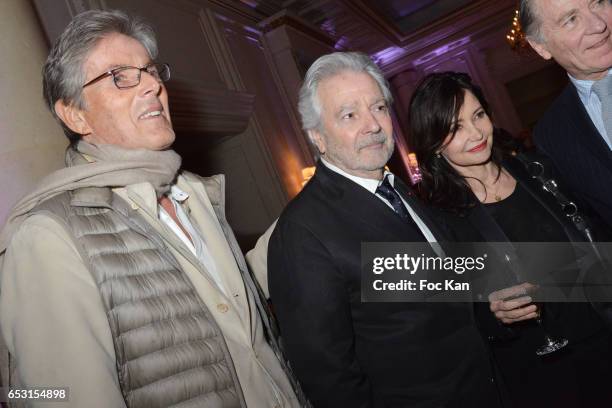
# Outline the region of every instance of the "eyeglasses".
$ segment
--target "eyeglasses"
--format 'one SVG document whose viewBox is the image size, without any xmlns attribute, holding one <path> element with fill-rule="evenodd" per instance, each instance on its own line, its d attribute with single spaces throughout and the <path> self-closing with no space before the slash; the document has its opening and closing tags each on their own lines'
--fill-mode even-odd
<svg viewBox="0 0 612 408">
<path fill-rule="evenodd" d="M 97 82 L 111 75 L 114 83 L 118 89 L 125 89 L 134 87 L 140 85 L 141 75 L 143 71 L 144 71 L 155 78 L 159 83 L 164 82 L 169 80 L 170 76 L 170 68 L 168 64 L 164 63 L 150 63 L 141 68 L 129 66 L 119 67 L 103 73 L 82 86 L 84 88 Z"/>
</svg>

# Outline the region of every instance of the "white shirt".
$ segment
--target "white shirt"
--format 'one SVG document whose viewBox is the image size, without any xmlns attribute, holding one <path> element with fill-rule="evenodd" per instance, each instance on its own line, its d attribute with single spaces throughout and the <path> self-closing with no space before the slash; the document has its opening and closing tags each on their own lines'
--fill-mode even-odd
<svg viewBox="0 0 612 408">
<path fill-rule="evenodd" d="M 168 196 L 175 210 L 177 217 L 184 228 L 189 233 L 191 240 L 177 224 L 161 205 L 158 205 L 158 215 L 160 220 L 169 227 L 204 266 L 218 286 L 227 294 L 225 287 L 224 287 L 217 267 L 212 256 L 207 247 L 204 238 L 194 226 L 180 204 L 189 198 L 189 194 L 183 191 L 174 184 L 170 190 Z"/>
<path fill-rule="evenodd" d="M 393 210 L 391 203 L 381 196 L 376 194 L 377 189 L 387 175 L 389 175 L 389 181 L 394 188 L 394 176 L 391 172 L 385 171 L 383 175 L 383 179 L 379 180 L 364 178 L 349 174 L 336 166 L 321 158 L 322 163 L 331 170 L 349 179 L 369 191 L 382 201 Z M 428 243 L 436 243 L 438 242 L 431 231 L 427 226 L 400 194 L 400 196 L 411 217 L 415 222 L 418 227 Z M 439 245 L 433 245 L 432 247 L 440 256 Z"/>
<path fill-rule="evenodd" d="M 578 95 L 594 125 L 610 149 L 612 149 L 612 142 L 609 140 L 611 135 L 607 135 L 602 115 L 602 108 L 600 99 L 592 90 L 593 84 L 596 82 L 592 80 L 580 80 L 575 78 L 568 74 L 571 82 L 573 83 L 577 90 Z M 607 75 L 612 75 L 612 70 L 609 70 Z"/>
</svg>

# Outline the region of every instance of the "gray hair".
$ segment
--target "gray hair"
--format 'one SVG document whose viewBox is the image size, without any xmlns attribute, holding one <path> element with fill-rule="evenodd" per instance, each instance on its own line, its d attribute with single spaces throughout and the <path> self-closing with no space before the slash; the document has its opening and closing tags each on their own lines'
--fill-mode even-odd
<svg viewBox="0 0 612 408">
<path fill-rule="evenodd" d="M 307 71 L 304 81 L 299 93 L 298 109 L 301 117 L 303 129 L 309 133 L 310 130 L 321 130 L 321 107 L 317 92 L 318 87 L 321 81 L 325 79 L 338 74 L 343 71 L 363 72 L 369 74 L 377 83 L 387 104 L 391 104 L 393 100 L 388 83 L 379 67 L 365 54 L 356 52 L 335 52 L 321 57 L 316 60 Z"/>
<path fill-rule="evenodd" d="M 138 18 L 134 18 L 119 10 L 91 10 L 79 14 L 73 19 L 55 42 L 43 67 L 43 96 L 54 117 L 60 122 L 66 135 L 71 143 L 75 143 L 81 136 L 70 129 L 61 121 L 55 110 L 55 104 L 59 99 L 68 105 L 72 104 L 79 108 L 85 108 L 82 98 L 82 86 L 85 80 L 85 73 L 83 67 L 84 61 L 100 40 L 113 33 L 119 33 L 136 39 L 143 45 L 152 59 L 157 57 L 157 44 L 153 29 L 148 25 Z"/>
<path fill-rule="evenodd" d="M 519 11 L 519 18 L 520 24 L 527 37 L 529 37 L 540 43 L 544 40 L 543 36 L 541 32 L 541 22 L 540 18 L 534 8 L 534 0 L 520 0 Z"/>
</svg>

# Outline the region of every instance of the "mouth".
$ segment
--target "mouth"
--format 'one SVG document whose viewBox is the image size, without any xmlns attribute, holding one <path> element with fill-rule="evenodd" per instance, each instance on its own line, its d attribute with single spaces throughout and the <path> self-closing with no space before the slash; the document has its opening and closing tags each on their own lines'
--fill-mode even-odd
<svg viewBox="0 0 612 408">
<path fill-rule="evenodd" d="M 161 106 L 157 107 L 157 106 L 147 110 L 140 115 L 139 115 L 138 119 L 140 120 L 144 120 L 154 118 L 163 117 L 162 115 L 164 111 L 162 107 Z"/>
<path fill-rule="evenodd" d="M 368 150 L 379 149 L 385 146 L 388 139 L 387 135 L 382 134 L 378 134 L 371 138 L 367 139 L 361 141 L 360 145 L 358 145 L 358 150 Z"/>
<path fill-rule="evenodd" d="M 487 141 L 486 140 L 472 148 L 467 151 L 472 153 L 477 152 L 479 152 L 485 149 L 487 145 Z"/>
<path fill-rule="evenodd" d="M 380 142 L 371 143 L 367 145 L 361 147 L 361 150 L 366 149 L 373 149 L 380 148 L 384 145 L 384 141 L 380 141 Z"/>
</svg>

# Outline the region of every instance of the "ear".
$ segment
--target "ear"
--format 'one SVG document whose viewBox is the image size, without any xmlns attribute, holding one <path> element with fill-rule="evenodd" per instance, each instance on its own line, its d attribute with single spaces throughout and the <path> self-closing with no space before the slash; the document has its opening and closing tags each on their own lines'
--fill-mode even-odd
<svg viewBox="0 0 612 408">
<path fill-rule="evenodd" d="M 552 58 L 551 54 L 546 47 L 545 43 L 543 42 L 539 42 L 531 38 L 527 38 L 527 40 L 530 45 L 540 56 L 546 60 L 548 60 Z"/>
<path fill-rule="evenodd" d="M 312 129 L 308 131 L 308 135 L 311 141 L 314 143 L 318 150 L 321 155 L 324 155 L 326 151 L 326 146 L 325 139 L 321 132 L 317 130 Z"/>
<path fill-rule="evenodd" d="M 87 135 L 93 133 L 85 118 L 84 111 L 73 104 L 67 104 L 62 100 L 58 100 L 55 104 L 55 112 L 65 125 L 74 132 L 83 135 Z"/>
</svg>

